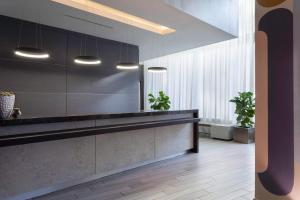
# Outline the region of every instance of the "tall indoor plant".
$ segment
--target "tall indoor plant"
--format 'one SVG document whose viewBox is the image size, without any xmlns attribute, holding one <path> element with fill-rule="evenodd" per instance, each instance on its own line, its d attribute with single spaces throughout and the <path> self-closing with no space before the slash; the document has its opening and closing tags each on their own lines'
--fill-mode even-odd
<svg viewBox="0 0 300 200">
<path fill-rule="evenodd" d="M 255 107 L 255 101 L 254 94 L 251 92 L 240 92 L 238 96 L 234 97 L 230 102 L 235 103 L 236 107 L 235 112 L 236 115 L 237 113 L 237 126 L 233 128 L 233 130 L 234 140 L 238 142 L 245 143 L 250 143 L 254 141 L 255 128 L 254 127 Z"/>
<path fill-rule="evenodd" d="M 160 90 L 158 98 L 157 96 L 156 98 L 152 93 L 148 94 L 149 99 L 148 100 L 151 106 L 151 109 L 156 110 L 168 110 L 170 109 L 170 105 L 171 103 L 169 99 L 169 95 L 168 97 L 162 90 L 161 92 Z"/>
</svg>

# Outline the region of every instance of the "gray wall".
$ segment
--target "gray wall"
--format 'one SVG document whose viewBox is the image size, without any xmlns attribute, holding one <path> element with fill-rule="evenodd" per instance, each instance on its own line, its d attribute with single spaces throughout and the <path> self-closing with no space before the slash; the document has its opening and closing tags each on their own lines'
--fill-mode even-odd
<svg viewBox="0 0 300 200">
<path fill-rule="evenodd" d="M 4 16 L 0 16 L 0 23 L 1 27 L 0 36 L 0 90 L 8 90 L 16 93 L 16 107 L 20 107 L 25 117 L 70 115 L 79 114 L 88 114 L 108 112 L 131 112 L 138 111 L 139 107 L 139 71 L 123 71 L 117 70 L 115 66 L 120 59 L 120 52 L 122 48 L 123 59 L 138 62 L 139 54 L 138 46 L 122 44 L 114 41 L 98 38 L 69 31 L 46 26 L 40 26 L 42 37 L 37 39 L 42 41 L 43 47 L 50 53 L 51 59 L 44 61 L 40 61 L 21 58 L 17 57 L 13 54 L 13 50 L 20 44 L 22 46 L 35 46 L 37 25 L 29 22 L 23 22 L 22 31 L 20 31 L 22 21 Z M 85 41 L 85 37 L 87 42 L 86 48 L 87 54 L 101 57 L 103 63 L 99 66 L 81 66 L 74 64 L 73 58 L 80 54 L 81 45 L 81 41 Z M 97 50 L 96 43 L 98 43 L 98 52 Z"/>
</svg>

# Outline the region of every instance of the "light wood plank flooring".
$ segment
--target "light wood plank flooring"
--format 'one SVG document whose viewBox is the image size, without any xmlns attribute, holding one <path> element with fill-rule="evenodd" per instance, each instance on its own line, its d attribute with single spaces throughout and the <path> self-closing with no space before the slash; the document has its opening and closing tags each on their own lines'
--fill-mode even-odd
<svg viewBox="0 0 300 200">
<path fill-rule="evenodd" d="M 254 145 L 236 144 L 238 143 L 214 140 L 206 138 L 199 138 L 200 148 L 200 154 L 189 154 L 165 161 L 139 168 L 130 171 L 105 178 L 58 192 L 42 197 L 35 200 L 253 200 L 254 196 Z"/>
</svg>

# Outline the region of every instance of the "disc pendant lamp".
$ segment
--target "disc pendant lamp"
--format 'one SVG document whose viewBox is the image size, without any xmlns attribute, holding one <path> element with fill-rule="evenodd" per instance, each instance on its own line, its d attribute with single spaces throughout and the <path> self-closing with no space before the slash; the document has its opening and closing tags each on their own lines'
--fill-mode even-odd
<svg viewBox="0 0 300 200">
<path fill-rule="evenodd" d="M 45 50 L 37 48 L 31 47 L 24 47 L 20 46 L 22 47 L 17 47 L 14 52 L 15 54 L 15 55 L 28 58 L 41 59 L 46 59 L 50 57 L 48 53 Z"/>
<path fill-rule="evenodd" d="M 148 67 L 148 72 L 153 73 L 163 73 L 167 72 L 167 67 L 163 66 L 159 66 L 160 64 L 157 65 Z M 161 46 L 163 47 L 159 47 L 159 43 L 162 43 L 158 41 L 163 39 L 161 38 L 163 37 L 158 38 L 157 36 L 156 40 L 154 37 L 154 40 L 152 44 L 153 44 L 153 45 L 152 49 L 153 48 L 152 52 L 153 50 L 153 55 L 151 56 L 156 57 L 155 52 L 157 51 L 156 48 L 160 49 L 163 49 L 164 47 L 164 45 Z M 155 46 L 156 44 L 156 47 Z"/>
<path fill-rule="evenodd" d="M 133 69 L 138 69 L 139 67 L 140 66 L 134 63 L 128 63 L 122 62 L 124 63 L 119 63 L 117 66 L 118 69 L 128 70 Z"/>
<path fill-rule="evenodd" d="M 96 57 L 92 56 L 77 56 L 76 58 L 75 56 L 74 62 L 78 64 L 89 65 L 96 65 L 101 64 L 101 60 Z"/>
<path fill-rule="evenodd" d="M 123 43 L 121 43 L 120 52 L 120 57 L 119 62 L 116 67 L 117 69 L 124 70 L 134 70 L 139 68 L 139 64 L 134 62 L 129 62 L 128 59 L 128 44 L 126 44 L 126 61 L 121 62 L 122 58 L 122 51 Z"/>
<path fill-rule="evenodd" d="M 23 46 L 21 45 L 22 41 L 22 31 L 24 22 L 22 21 L 20 26 L 19 35 L 19 40 L 17 48 L 14 49 L 14 54 L 21 57 L 33 59 L 47 59 L 50 57 L 49 53 L 45 50 L 43 49 L 43 45 L 42 34 L 41 25 L 37 24 L 36 23 L 35 38 L 35 45 L 31 46 Z"/>
<path fill-rule="evenodd" d="M 87 44 L 86 38 L 85 36 L 84 47 L 84 55 L 82 55 L 82 46 L 83 46 L 82 42 L 82 38 L 81 38 L 80 55 L 75 57 L 74 60 L 75 63 L 81 65 L 100 65 L 102 62 L 98 55 L 99 53 L 98 44 L 98 40 L 96 37 L 96 52 L 97 56 L 93 56 L 89 55 L 86 54 Z"/>
<path fill-rule="evenodd" d="M 148 72 L 155 73 L 162 73 L 167 72 L 167 68 L 165 67 L 149 67 L 148 70 Z"/>
</svg>

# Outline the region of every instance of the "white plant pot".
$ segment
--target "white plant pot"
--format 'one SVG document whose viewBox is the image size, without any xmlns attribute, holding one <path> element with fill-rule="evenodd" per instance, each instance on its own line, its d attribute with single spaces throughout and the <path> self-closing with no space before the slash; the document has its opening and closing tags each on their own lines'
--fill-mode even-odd
<svg viewBox="0 0 300 200">
<path fill-rule="evenodd" d="M 15 99 L 15 95 L 9 96 L 1 96 L 0 94 L 0 119 L 8 119 L 12 113 L 14 107 Z"/>
</svg>

